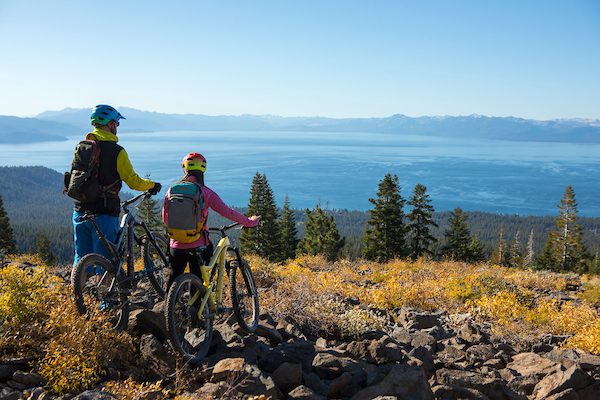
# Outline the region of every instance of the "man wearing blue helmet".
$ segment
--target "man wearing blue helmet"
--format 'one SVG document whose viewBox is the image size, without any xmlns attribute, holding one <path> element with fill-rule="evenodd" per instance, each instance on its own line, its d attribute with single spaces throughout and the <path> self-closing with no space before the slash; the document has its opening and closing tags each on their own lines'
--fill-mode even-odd
<svg viewBox="0 0 600 400">
<path fill-rule="evenodd" d="M 115 242 L 119 226 L 120 203 L 119 194 L 123 181 L 132 189 L 142 191 L 149 191 L 154 194 L 159 193 L 162 184 L 138 177 L 132 166 L 127 153 L 123 147 L 118 145 L 117 130 L 120 119 L 125 119 L 116 109 L 108 105 L 96 105 L 91 114 L 91 123 L 94 127 L 93 132 L 86 134 L 86 140 L 95 141 L 100 150 L 97 179 L 104 191 L 100 198 L 87 202 L 75 200 L 75 204 L 73 216 L 75 253 L 73 266 L 85 255 L 93 252 L 109 256 L 108 252 L 98 238 L 91 223 L 78 221 L 78 217 L 86 213 L 92 213 L 97 214 L 96 221 L 100 228 L 105 234 L 108 240 Z"/>
</svg>

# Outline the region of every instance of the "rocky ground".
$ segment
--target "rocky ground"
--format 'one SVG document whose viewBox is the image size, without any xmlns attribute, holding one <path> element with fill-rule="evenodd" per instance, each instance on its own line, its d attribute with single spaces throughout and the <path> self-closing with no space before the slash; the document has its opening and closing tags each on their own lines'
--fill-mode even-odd
<svg viewBox="0 0 600 400">
<path fill-rule="evenodd" d="M 560 347 L 563 337 L 547 335 L 527 348 L 517 348 L 492 336 L 487 326 L 477 324 L 470 314 L 454 314 L 421 312 L 407 308 L 401 309 L 396 323 L 381 330 L 369 331 L 351 339 L 335 340 L 308 337 L 299 326 L 282 319 L 278 320 L 267 314 L 261 315 L 261 325 L 255 334 L 245 335 L 239 328 L 233 316 L 217 322 L 210 355 L 199 365 L 194 367 L 178 364 L 166 339 L 161 303 L 148 296 L 139 296 L 137 303 L 139 308 L 130 314 L 129 332 L 138 338 L 139 357 L 144 368 L 133 366 L 124 371 L 109 368 L 105 381 L 95 389 L 76 395 L 63 395 L 60 399 L 113 399 L 121 396 L 112 383 L 126 380 L 159 382 L 148 390 L 135 394 L 137 399 L 159 399 L 178 396 L 182 399 L 261 396 L 277 399 L 384 399 L 511 399 L 600 400 L 600 356 Z M 54 398 L 46 387 L 46 379 L 29 369 L 29 359 L 0 360 L 0 399 L 47 399 Z"/>
</svg>

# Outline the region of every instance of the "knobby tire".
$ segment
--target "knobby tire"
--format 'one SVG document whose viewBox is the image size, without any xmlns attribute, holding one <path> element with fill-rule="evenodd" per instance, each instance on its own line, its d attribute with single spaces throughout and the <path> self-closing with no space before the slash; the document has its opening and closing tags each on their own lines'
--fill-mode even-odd
<svg viewBox="0 0 600 400">
<path fill-rule="evenodd" d="M 198 308 L 206 291 L 201 279 L 192 273 L 186 273 L 177 277 L 170 287 L 165 304 L 165 319 L 169 341 L 174 349 L 183 357 L 185 361 L 193 365 L 201 361 L 207 354 L 211 344 L 212 336 L 212 323 L 209 312 L 209 305 L 206 304 L 203 314 L 198 319 Z M 189 308 L 187 302 L 193 294 L 192 288 L 201 293 L 194 305 Z"/>
<path fill-rule="evenodd" d="M 74 299 L 78 312 L 83 315 L 89 315 L 92 310 L 88 310 L 88 306 L 93 306 L 99 309 L 102 303 L 108 304 L 106 311 L 115 313 L 111 319 L 112 328 L 119 331 L 126 329 L 129 315 L 129 308 L 127 294 L 120 290 L 119 283 L 115 283 L 115 286 L 111 292 L 105 292 L 115 279 L 114 267 L 110 261 L 100 254 L 90 253 L 81 258 L 73 270 L 71 276 L 71 283 L 74 294 Z M 100 267 L 102 271 L 100 275 L 95 273 L 96 267 Z M 86 300 L 88 296 L 91 301 L 86 307 Z M 88 273 L 93 268 L 94 272 Z M 104 285 L 97 285 L 101 283 Z"/>
<path fill-rule="evenodd" d="M 230 265 L 230 287 L 233 310 L 240 327 L 245 331 L 249 333 L 255 332 L 258 326 L 260 312 L 259 311 L 259 305 L 258 294 L 255 281 L 249 266 L 242 258 L 241 263 L 237 261 L 232 261 Z"/>
</svg>

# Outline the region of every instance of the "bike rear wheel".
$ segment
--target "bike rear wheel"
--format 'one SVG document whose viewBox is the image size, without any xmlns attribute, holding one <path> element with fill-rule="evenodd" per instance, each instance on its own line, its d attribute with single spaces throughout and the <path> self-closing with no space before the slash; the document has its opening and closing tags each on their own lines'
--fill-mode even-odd
<svg viewBox="0 0 600 400">
<path fill-rule="evenodd" d="M 142 252 L 144 260 L 144 266 L 146 275 L 158 297 L 163 300 L 165 296 L 165 287 L 166 283 L 165 274 L 167 268 L 156 247 L 151 242 L 147 236 L 142 237 Z M 162 250 L 164 255 L 167 256 L 169 242 L 163 234 L 152 232 L 157 245 Z"/>
<path fill-rule="evenodd" d="M 85 315 L 89 315 L 98 310 L 108 313 L 110 317 L 110 322 L 114 330 L 124 330 L 127 326 L 129 314 L 129 310 L 127 294 L 119 285 L 112 263 L 102 255 L 93 253 L 81 258 L 73 270 L 71 276 L 71 282 L 74 294 L 74 298 L 76 306 L 80 314 Z"/>
<path fill-rule="evenodd" d="M 209 312 L 209 305 L 206 304 L 203 311 L 199 314 L 199 308 L 206 290 L 201 279 L 192 273 L 185 273 L 176 278 L 168 291 L 165 309 L 165 316 L 168 338 L 173 348 L 183 357 L 185 361 L 194 364 L 202 360 L 207 354 L 211 344 L 212 336 L 212 323 Z M 189 302 L 197 293 L 199 294 L 193 304 Z"/>
<path fill-rule="evenodd" d="M 242 329 L 249 333 L 254 332 L 258 326 L 259 316 L 259 304 L 257 288 L 250 268 L 246 261 L 242 259 L 240 264 L 238 261 L 231 261 L 230 266 L 230 287 L 233 310 L 237 320 Z"/>
</svg>

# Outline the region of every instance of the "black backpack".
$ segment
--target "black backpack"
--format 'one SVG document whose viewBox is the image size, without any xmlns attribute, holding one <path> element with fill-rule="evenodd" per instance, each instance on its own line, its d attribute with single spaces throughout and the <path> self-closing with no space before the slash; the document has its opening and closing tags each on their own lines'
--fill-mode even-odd
<svg viewBox="0 0 600 400">
<path fill-rule="evenodd" d="M 70 197 L 80 202 L 90 203 L 99 199 L 105 190 L 100 184 L 98 179 L 99 171 L 100 147 L 96 140 L 83 140 L 76 146 L 70 172 L 64 172 L 64 193 Z"/>
</svg>

